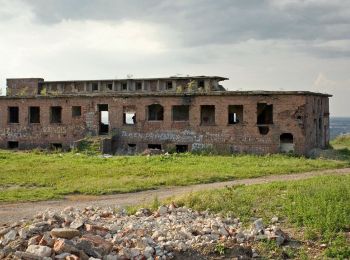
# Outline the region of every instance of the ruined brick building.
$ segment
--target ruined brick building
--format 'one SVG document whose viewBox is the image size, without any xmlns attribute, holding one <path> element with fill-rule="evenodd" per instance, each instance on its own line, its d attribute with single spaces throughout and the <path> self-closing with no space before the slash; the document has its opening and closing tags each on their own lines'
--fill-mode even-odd
<svg viewBox="0 0 350 260">
<path fill-rule="evenodd" d="M 69 149 L 76 142 L 88 136 L 103 136 L 104 151 L 119 154 L 131 154 L 143 151 L 147 148 L 156 148 L 177 152 L 205 150 L 227 153 L 238 153 L 242 152 L 262 154 L 294 151 L 298 154 L 306 154 L 314 148 L 325 148 L 329 141 L 329 95 L 309 92 L 263 91 L 226 91 L 219 83 L 227 78 L 221 77 L 201 76 L 197 77 L 178 77 L 116 80 L 58 81 L 48 81 L 38 78 L 7 79 L 7 96 L 0 96 L 0 148 L 20 149 L 43 148 L 51 147 Z"/>
</svg>

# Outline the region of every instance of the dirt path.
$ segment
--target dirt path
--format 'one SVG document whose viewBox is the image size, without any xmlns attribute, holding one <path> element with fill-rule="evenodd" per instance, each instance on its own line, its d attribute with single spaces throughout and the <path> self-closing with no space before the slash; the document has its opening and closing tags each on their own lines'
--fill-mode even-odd
<svg viewBox="0 0 350 260">
<path fill-rule="evenodd" d="M 187 193 L 196 191 L 212 189 L 241 184 L 248 185 L 268 183 L 278 181 L 289 181 L 306 179 L 317 176 L 330 175 L 345 175 L 350 174 L 350 168 L 346 168 L 344 169 L 338 169 L 317 171 L 283 175 L 273 175 L 251 179 L 245 179 L 230 181 L 177 187 L 163 188 L 156 190 L 152 190 L 133 193 L 99 196 L 69 196 L 64 200 L 32 202 L 8 204 L 0 203 L 0 224 L 4 224 L 10 222 L 18 221 L 22 219 L 29 218 L 36 214 L 38 212 L 46 210 L 48 208 L 62 209 L 68 206 L 83 208 L 89 206 L 112 207 L 141 204 L 152 201 L 156 195 L 160 199 L 164 199 L 168 197 L 181 195 Z"/>
</svg>

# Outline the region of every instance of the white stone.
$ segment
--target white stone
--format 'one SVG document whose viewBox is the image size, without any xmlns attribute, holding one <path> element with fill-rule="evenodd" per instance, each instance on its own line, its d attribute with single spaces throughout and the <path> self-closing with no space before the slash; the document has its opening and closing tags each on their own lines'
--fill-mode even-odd
<svg viewBox="0 0 350 260">
<path fill-rule="evenodd" d="M 63 253 L 61 254 L 57 255 L 56 254 L 55 259 L 65 259 L 66 257 L 72 255 L 69 253 Z"/>
<path fill-rule="evenodd" d="M 134 258 L 140 255 L 140 253 L 141 253 L 139 249 L 135 248 L 131 248 L 130 250 L 131 258 Z"/>
<path fill-rule="evenodd" d="M 258 233 L 261 232 L 265 231 L 264 230 L 263 220 L 261 218 L 256 220 L 255 219 L 253 226 L 254 224 L 254 231 Z"/>
<path fill-rule="evenodd" d="M 70 228 L 75 229 L 77 229 L 83 226 L 84 225 L 84 221 L 81 219 L 75 219 L 72 223 L 71 221 Z"/>
<path fill-rule="evenodd" d="M 117 260 L 118 259 L 116 255 L 108 255 L 104 257 L 104 260 Z"/>
<path fill-rule="evenodd" d="M 18 233 L 20 238 L 25 239 L 27 238 L 28 232 L 26 228 L 21 228 Z"/>
<path fill-rule="evenodd" d="M 155 250 L 151 247 L 150 248 L 149 246 L 145 248 L 144 252 L 144 256 L 147 258 L 149 258 L 153 256 Z"/>
<path fill-rule="evenodd" d="M 7 233 L 4 236 L 2 244 L 5 245 L 6 245 L 11 241 L 15 240 L 17 233 L 17 231 L 13 229 L 11 230 Z"/>
<path fill-rule="evenodd" d="M 38 256 L 43 257 L 47 257 L 51 256 L 52 250 L 52 249 L 46 246 L 35 245 L 31 245 L 27 248 L 26 252 L 31 253 Z"/>
<path fill-rule="evenodd" d="M 165 215 L 168 211 L 168 207 L 164 206 L 160 206 L 158 210 L 158 213 L 161 215 Z"/>
<path fill-rule="evenodd" d="M 280 219 L 276 216 L 275 216 L 271 218 L 271 223 L 274 224 L 278 222 L 279 220 Z"/>
<path fill-rule="evenodd" d="M 225 228 L 224 227 L 220 227 L 218 231 L 219 231 L 220 234 L 224 236 L 228 236 L 229 234 Z"/>
</svg>

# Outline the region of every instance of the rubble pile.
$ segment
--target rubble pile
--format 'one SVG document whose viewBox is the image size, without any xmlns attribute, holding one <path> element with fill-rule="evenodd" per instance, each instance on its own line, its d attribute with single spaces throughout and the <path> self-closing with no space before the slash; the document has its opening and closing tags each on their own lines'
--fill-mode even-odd
<svg viewBox="0 0 350 260">
<path fill-rule="evenodd" d="M 278 219 L 273 218 L 270 226 L 265 228 L 261 219 L 256 219 L 253 223 L 251 228 L 244 228 L 242 224 L 238 218 L 224 218 L 218 215 L 212 214 L 207 211 L 198 212 L 186 207 L 178 207 L 174 204 L 167 206 L 162 206 L 154 212 L 144 208 L 140 209 L 133 215 L 128 215 L 125 210 L 105 209 L 90 207 L 80 210 L 69 207 L 61 211 L 48 210 L 35 216 L 31 221 L 24 221 L 0 227 L 0 258 L 19 259 L 92 259 L 114 260 L 119 259 L 172 259 L 183 252 L 194 250 L 207 246 L 219 244 L 232 243 L 243 246 L 257 240 L 272 239 L 280 246 L 289 238 L 278 226 Z M 258 257 L 257 253 L 251 250 L 251 257 Z"/>
</svg>

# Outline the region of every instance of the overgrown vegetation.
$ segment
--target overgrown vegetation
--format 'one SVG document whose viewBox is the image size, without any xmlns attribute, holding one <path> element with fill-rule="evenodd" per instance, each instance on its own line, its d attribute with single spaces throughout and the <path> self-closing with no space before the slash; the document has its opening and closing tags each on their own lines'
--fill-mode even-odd
<svg viewBox="0 0 350 260">
<path fill-rule="evenodd" d="M 331 146 L 335 149 L 346 149 L 350 150 L 350 134 L 345 134 L 347 135 L 341 135 L 337 137 L 333 140 L 331 142 Z"/>
<path fill-rule="evenodd" d="M 310 155 L 314 158 L 324 158 L 336 160 L 350 161 L 350 134 L 347 135 L 341 135 L 331 141 L 329 149 L 323 150 L 319 149 L 315 149 L 314 153 Z"/>
<path fill-rule="evenodd" d="M 213 212 L 233 215 L 239 217 L 248 224 L 251 217 L 263 217 L 267 224 L 272 216 L 276 215 L 284 222 L 284 226 L 293 226 L 298 228 L 300 232 L 303 231 L 303 239 L 315 241 L 320 244 L 324 243 L 328 246 L 324 253 L 328 257 L 342 259 L 350 257 L 350 242 L 346 238 L 346 233 L 350 231 L 350 175 L 344 176 L 336 176 L 320 177 L 299 181 L 248 186 L 240 186 L 210 191 L 191 194 L 175 199 L 176 203 L 190 207 L 199 210 L 204 210 L 208 209 Z M 270 248 L 267 251 L 271 252 L 278 249 L 271 249 L 271 244 L 265 242 L 264 246 Z M 298 253 L 299 255 L 303 254 L 305 249 L 301 248 Z M 290 251 L 289 257 L 295 253 Z"/>
<path fill-rule="evenodd" d="M 246 178 L 251 178 L 275 174 L 295 173 L 321 169 L 339 168 L 349 166 L 349 162 L 344 162 L 318 159 L 314 160 L 301 157 L 293 157 L 285 155 L 270 155 L 262 156 L 248 155 L 226 156 L 203 156 L 187 154 L 179 154 L 145 157 L 147 156 L 125 156 L 106 158 L 99 156 L 91 156 L 81 153 L 43 153 L 38 151 L 30 152 L 20 152 L 0 151 L 0 201 L 30 201 L 62 198 L 69 194 L 86 194 L 95 195 L 137 191 L 158 188 L 164 186 L 178 186 Z"/>
<path fill-rule="evenodd" d="M 101 138 L 93 137 L 87 137 L 77 142 L 77 144 L 76 151 L 79 152 L 83 153 L 86 155 L 97 155 L 101 153 Z"/>
</svg>

